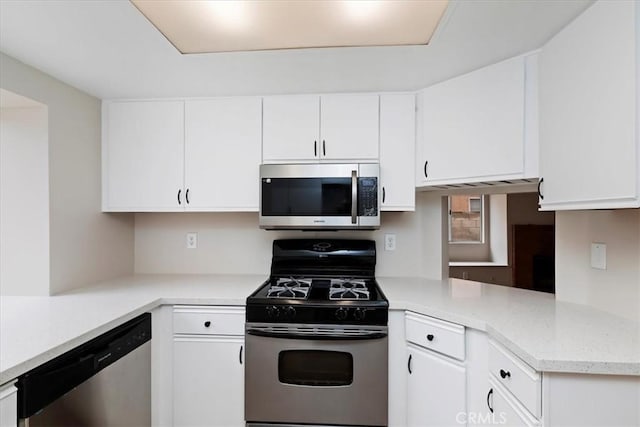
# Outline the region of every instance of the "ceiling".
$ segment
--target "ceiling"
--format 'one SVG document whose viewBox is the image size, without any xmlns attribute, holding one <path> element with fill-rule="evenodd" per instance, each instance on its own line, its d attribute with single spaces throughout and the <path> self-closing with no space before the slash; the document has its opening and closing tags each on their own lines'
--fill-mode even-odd
<svg viewBox="0 0 640 427">
<path fill-rule="evenodd" d="M 201 53 L 323 47 L 415 45 L 427 44 L 446 8 L 447 0 L 416 1 L 412 0 L 317 0 L 313 1 L 285 0 L 269 1 L 245 0 L 190 1 L 178 0 L 130 0 L 181 53 Z"/>
<path fill-rule="evenodd" d="M 129 1 L 93 0 L 0 0 L 0 51 L 101 99 L 291 93 L 397 90 L 417 89 L 539 47 L 591 4 L 592 0 L 452 0 L 429 45 L 420 46 L 348 47 L 182 55 Z"/>
</svg>

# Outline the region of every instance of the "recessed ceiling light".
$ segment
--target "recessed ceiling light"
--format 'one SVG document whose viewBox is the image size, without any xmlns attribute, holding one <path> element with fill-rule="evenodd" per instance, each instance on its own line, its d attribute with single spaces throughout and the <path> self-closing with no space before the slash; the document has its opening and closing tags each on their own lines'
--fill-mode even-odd
<svg viewBox="0 0 640 427">
<path fill-rule="evenodd" d="M 251 21 L 249 13 L 249 8 L 246 1 L 206 1 L 201 2 L 206 8 L 211 18 L 211 24 L 217 26 L 231 30 L 243 30 L 250 27 Z"/>
<path fill-rule="evenodd" d="M 361 46 L 422 45 L 429 42 L 447 6 L 448 0 L 262 0 L 130 0 L 164 36 L 182 53 L 195 53 L 326 47 Z"/>
</svg>

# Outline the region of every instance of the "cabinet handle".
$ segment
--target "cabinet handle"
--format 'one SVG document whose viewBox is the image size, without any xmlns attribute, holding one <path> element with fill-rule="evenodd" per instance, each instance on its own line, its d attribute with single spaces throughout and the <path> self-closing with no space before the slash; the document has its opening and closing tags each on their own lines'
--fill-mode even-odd
<svg viewBox="0 0 640 427">
<path fill-rule="evenodd" d="M 326 144 L 324 139 L 322 142 L 323 157 L 326 156 Z"/>
<path fill-rule="evenodd" d="M 205 321 L 204 324 L 205 327 L 208 328 L 211 326 L 211 322 L 209 321 Z"/>
<path fill-rule="evenodd" d="M 544 200 L 544 197 L 542 193 L 541 192 L 541 186 L 544 180 L 544 178 L 540 178 L 539 182 L 538 183 L 537 189 L 538 195 L 541 200 Z"/>
<path fill-rule="evenodd" d="M 409 374 L 412 374 L 411 363 L 412 359 L 412 355 L 410 354 L 408 359 L 408 363 L 407 365 Z"/>
<path fill-rule="evenodd" d="M 314 157 L 317 157 L 317 140 L 314 140 Z"/>
<path fill-rule="evenodd" d="M 433 334 L 428 334 L 426 337 L 428 341 L 433 341 L 435 337 L 434 336 Z"/>
<path fill-rule="evenodd" d="M 511 377 L 511 375 L 509 371 L 505 371 L 502 369 L 500 369 L 500 372 L 499 372 L 502 379 L 509 378 Z"/>
<path fill-rule="evenodd" d="M 243 345 L 241 345 L 239 353 L 239 361 L 242 366 L 243 363 Z"/>
<path fill-rule="evenodd" d="M 494 409 L 492 408 L 490 400 L 493 393 L 493 389 L 491 388 L 488 393 L 487 396 L 486 401 L 487 399 L 487 405 L 491 413 L 495 412 L 494 411 Z"/>
<path fill-rule="evenodd" d="M 189 201 L 189 190 L 191 189 L 187 189 L 185 195 L 186 204 L 187 204 L 191 203 Z"/>
<path fill-rule="evenodd" d="M 428 178 L 427 168 L 428 164 L 428 160 L 426 160 L 424 164 L 424 172 L 425 178 Z"/>
<path fill-rule="evenodd" d="M 385 187 L 383 187 L 382 190 L 382 203 L 386 202 L 385 201 L 386 196 Z"/>
<path fill-rule="evenodd" d="M 181 191 L 183 190 L 179 189 L 177 195 L 178 204 L 181 205 Z"/>
</svg>

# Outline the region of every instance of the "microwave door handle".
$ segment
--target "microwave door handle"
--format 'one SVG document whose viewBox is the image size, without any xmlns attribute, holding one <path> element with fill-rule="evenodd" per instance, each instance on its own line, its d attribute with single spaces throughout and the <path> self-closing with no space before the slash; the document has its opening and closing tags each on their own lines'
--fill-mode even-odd
<svg viewBox="0 0 640 427">
<path fill-rule="evenodd" d="M 357 171 L 353 170 L 351 175 L 352 183 L 351 189 L 352 191 L 352 196 L 351 219 L 351 223 L 356 225 L 357 221 L 357 199 L 358 195 L 357 186 L 358 182 L 357 177 Z"/>
</svg>

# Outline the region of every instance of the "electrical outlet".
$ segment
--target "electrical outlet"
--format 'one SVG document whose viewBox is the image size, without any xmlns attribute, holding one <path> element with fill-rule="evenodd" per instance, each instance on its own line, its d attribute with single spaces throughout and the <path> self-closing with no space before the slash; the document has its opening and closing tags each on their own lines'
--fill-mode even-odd
<svg viewBox="0 0 640 427">
<path fill-rule="evenodd" d="M 197 233 L 195 232 L 190 232 L 186 234 L 186 245 L 187 249 L 196 249 L 197 247 Z"/>
<path fill-rule="evenodd" d="M 595 243 L 595 242 L 591 244 L 591 268 L 597 269 L 606 270 L 606 243 Z"/>
<path fill-rule="evenodd" d="M 385 250 L 388 251 L 395 251 L 396 249 L 396 235 L 394 234 L 385 234 Z"/>
</svg>

